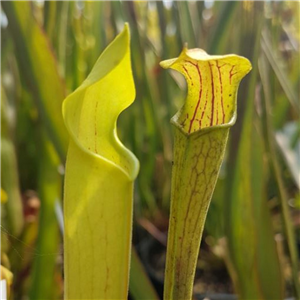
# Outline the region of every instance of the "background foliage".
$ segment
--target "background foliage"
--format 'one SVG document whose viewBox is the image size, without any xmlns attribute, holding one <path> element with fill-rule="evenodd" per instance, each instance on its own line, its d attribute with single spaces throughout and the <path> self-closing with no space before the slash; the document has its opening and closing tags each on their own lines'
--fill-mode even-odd
<svg viewBox="0 0 300 300">
<path fill-rule="evenodd" d="M 299 284 L 299 209 L 300 205 L 299 188 L 300 149 L 299 128 L 299 2 L 250 2 L 211 1 L 91 2 L 87 1 L 65 2 L 46 1 L 20 2 L 11 1 L 1 3 L 1 193 L 1 264 L 12 271 L 14 277 L 11 293 L 13 299 L 61 299 L 63 294 L 62 262 L 63 258 L 61 215 L 62 187 L 67 138 L 61 115 L 61 101 L 84 80 L 101 52 L 123 27 L 125 21 L 130 22 L 132 61 L 137 94 L 135 103 L 121 115 L 118 124 L 120 139 L 137 155 L 142 165 L 136 184 L 133 244 L 136 249 L 130 284 L 130 296 L 134 299 L 152 299 L 156 297 L 146 273 L 150 277 L 158 294 L 162 292 L 169 205 L 172 158 L 172 129 L 169 121 L 184 101 L 186 90 L 184 79 L 177 74 L 164 71 L 157 65 L 161 60 L 178 56 L 185 42 L 190 48 L 199 47 L 211 54 L 235 53 L 247 57 L 253 64 L 253 72 L 242 82 L 238 95 L 238 121 L 232 130 L 227 152 L 209 212 L 195 280 L 195 293 L 237 293 L 244 299 L 272 299 L 272 293 L 300 297 Z"/>
</svg>

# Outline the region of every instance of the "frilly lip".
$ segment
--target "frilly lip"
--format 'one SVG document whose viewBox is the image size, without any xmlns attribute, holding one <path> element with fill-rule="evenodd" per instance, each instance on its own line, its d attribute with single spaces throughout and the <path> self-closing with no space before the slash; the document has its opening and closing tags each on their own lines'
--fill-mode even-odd
<svg viewBox="0 0 300 300">
<path fill-rule="evenodd" d="M 247 58 L 233 54 L 223 55 L 210 55 L 202 49 L 196 48 L 192 49 L 188 49 L 186 44 L 179 56 L 179 57 L 166 60 L 160 62 L 160 66 L 165 69 L 174 69 L 178 71 L 176 68 L 176 65 L 187 59 L 191 60 L 195 62 L 221 61 L 225 62 L 233 60 L 237 65 L 239 72 L 242 74 L 241 79 L 247 74 L 251 71 L 252 67 L 250 62 Z M 181 109 L 172 117 L 171 122 L 174 125 L 186 136 L 192 136 L 205 134 L 213 130 L 229 128 L 235 124 L 237 116 L 237 109 L 235 104 L 235 108 L 231 117 L 228 122 L 216 125 L 213 125 L 199 129 L 190 133 L 183 129 L 182 125 L 178 121 L 179 117 L 181 113 Z"/>
<path fill-rule="evenodd" d="M 180 61 L 185 58 L 188 58 L 197 62 L 202 61 L 224 60 L 231 58 L 237 58 L 239 61 L 239 67 L 244 70 L 248 70 L 245 74 L 245 75 L 251 71 L 252 67 L 250 61 L 246 58 L 242 56 L 238 56 L 234 54 L 220 55 L 211 55 L 207 54 L 207 52 L 202 49 L 198 48 L 188 49 L 186 45 L 185 46 L 179 56 L 179 57 L 162 61 L 160 62 L 160 66 L 165 69 L 172 68 L 173 65 L 179 61 Z"/>
<path fill-rule="evenodd" d="M 117 119 L 114 122 L 115 125 L 113 135 L 118 149 L 127 160 L 129 163 L 129 170 L 124 169 L 124 168 L 108 158 L 89 149 L 85 146 L 82 143 L 77 137 L 74 131 L 74 125 L 71 117 L 70 105 L 72 101 L 79 101 L 74 96 L 78 93 L 83 92 L 106 76 L 117 66 L 121 63 L 125 56 L 130 43 L 130 33 L 128 23 L 125 23 L 123 30 L 105 50 L 99 57 L 92 70 L 84 82 L 72 93 L 64 100 L 62 110 L 63 118 L 67 129 L 72 139 L 79 148 L 86 153 L 114 166 L 124 173 L 127 178 L 132 181 L 137 177 L 139 170 L 139 162 L 135 155 L 121 143 L 117 135 L 116 127 Z M 107 59 L 107 55 L 114 50 L 117 54 L 114 61 Z M 121 39 L 125 39 L 126 42 L 123 46 L 118 44 Z M 124 107 L 120 113 L 125 109 Z"/>
</svg>

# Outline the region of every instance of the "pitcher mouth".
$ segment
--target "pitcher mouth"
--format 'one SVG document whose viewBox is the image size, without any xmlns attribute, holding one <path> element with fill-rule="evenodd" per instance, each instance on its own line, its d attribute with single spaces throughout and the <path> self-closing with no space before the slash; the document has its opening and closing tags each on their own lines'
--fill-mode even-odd
<svg viewBox="0 0 300 300">
<path fill-rule="evenodd" d="M 161 66 L 165 68 L 171 68 L 181 73 L 185 78 L 187 82 L 188 90 L 187 96 L 184 104 L 177 114 L 172 118 L 171 122 L 181 130 L 184 134 L 189 135 L 196 133 L 218 128 L 224 128 L 232 126 L 236 119 L 236 99 L 238 87 L 241 80 L 251 69 L 251 64 L 246 58 L 232 54 L 223 56 L 217 55 L 210 55 L 201 49 L 190 49 L 184 48 L 178 58 L 168 60 L 161 62 Z"/>
<path fill-rule="evenodd" d="M 66 98 L 63 103 L 63 117 L 68 131 L 71 136 L 73 141 L 80 149 L 88 154 L 115 166 L 122 171 L 131 182 L 136 178 L 139 170 L 139 162 L 132 152 L 127 149 L 121 142 L 118 137 L 116 127 L 119 114 L 131 104 L 135 97 L 135 89 L 131 70 L 130 55 L 130 36 L 128 24 L 125 24 L 124 29 L 105 50 L 98 59 L 93 69 L 81 86 Z M 111 83 L 117 75 L 127 77 L 126 94 L 123 86 L 117 86 L 113 90 Z M 109 97 L 100 94 L 104 89 Z"/>
</svg>

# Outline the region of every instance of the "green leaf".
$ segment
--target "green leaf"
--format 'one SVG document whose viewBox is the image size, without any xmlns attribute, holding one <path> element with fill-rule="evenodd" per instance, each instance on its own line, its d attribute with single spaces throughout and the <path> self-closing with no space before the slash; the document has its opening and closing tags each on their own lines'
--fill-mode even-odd
<svg viewBox="0 0 300 300">
<path fill-rule="evenodd" d="M 41 200 L 41 205 L 39 218 L 38 235 L 36 247 L 36 251 L 39 255 L 34 256 L 32 278 L 32 282 L 30 292 L 30 299 L 55 299 L 57 296 L 57 285 L 55 281 L 55 270 L 57 257 L 54 253 L 58 253 L 59 235 L 59 228 L 55 213 L 55 203 L 60 197 L 62 191 L 61 176 L 58 172 L 59 159 L 55 150 L 51 142 L 47 138 L 47 134 L 41 131 L 40 140 L 39 152 L 41 155 L 39 163 L 39 197 Z"/>
<path fill-rule="evenodd" d="M 65 95 L 65 86 L 58 72 L 57 63 L 54 56 L 47 37 L 44 32 L 35 19 L 31 11 L 30 2 L 26 1 L 19 2 L 17 1 L 9 1 L 1 4 L 8 18 L 9 27 L 15 44 L 16 54 L 21 74 L 31 92 L 39 110 L 40 116 L 45 125 L 58 153 L 63 161 L 65 157 L 67 148 L 67 133 L 64 126 L 61 111 L 61 105 Z"/>
<path fill-rule="evenodd" d="M 228 44 L 228 40 L 231 38 L 232 32 L 231 28 L 236 21 L 237 17 L 236 15 L 239 7 L 242 4 L 237 1 L 220 1 L 215 2 L 215 6 L 219 6 L 216 12 L 218 14 L 215 19 L 215 25 L 210 34 L 209 51 L 212 52 L 216 52 L 220 51 Z"/>
<path fill-rule="evenodd" d="M 5 93 L 2 86 L 1 97 L 1 142 L 1 201 L 4 200 L 2 197 L 2 191 L 4 191 L 3 195 L 7 196 L 6 197 L 5 202 L 2 207 L 4 212 L 1 215 L 4 222 L 10 230 L 13 235 L 19 236 L 23 228 L 24 223 L 23 216 L 21 194 L 20 195 L 19 177 L 17 165 L 17 159 L 15 147 L 11 137 L 9 133 L 9 109 Z"/>
<path fill-rule="evenodd" d="M 278 196 L 280 202 L 281 210 L 284 232 L 286 237 L 287 243 L 287 247 L 289 252 L 291 263 L 292 276 L 296 298 L 300 298 L 299 270 L 299 266 L 298 259 L 299 256 L 296 244 L 295 234 L 293 226 L 290 215 L 288 204 L 288 198 L 286 189 L 284 185 L 275 147 L 275 140 L 274 131 L 272 126 L 272 122 L 270 117 L 271 107 L 271 95 L 269 81 L 269 77 L 267 60 L 267 56 L 262 54 L 259 61 L 259 71 L 262 83 L 264 94 L 264 125 L 266 129 L 266 146 L 268 153 L 268 157 L 270 157 L 270 161 L 274 175 L 277 185 Z M 282 297 L 278 297 L 278 299 L 282 299 Z"/>
<path fill-rule="evenodd" d="M 286 162 L 286 164 L 294 181 L 294 182 L 298 189 L 300 189 L 299 173 L 300 167 L 300 139 L 296 137 L 300 132 L 299 121 L 293 121 L 286 124 L 281 130 L 276 132 L 275 137 L 276 137 L 276 141 L 281 151 Z M 295 142 L 293 140 L 297 138 Z"/>
<path fill-rule="evenodd" d="M 264 157 L 264 148 L 261 125 L 258 118 L 255 114 L 254 105 L 255 89 L 257 81 L 257 73 L 258 71 L 257 62 L 260 44 L 259 43 L 260 35 L 258 30 L 258 34 L 251 39 L 254 41 L 254 50 L 252 56 L 254 62 L 253 71 L 249 79 L 247 89 L 244 117 L 241 124 L 241 132 L 238 138 L 235 139 L 231 149 L 232 162 L 231 166 L 230 175 L 228 178 L 228 191 L 225 209 L 226 233 L 228 245 L 228 259 L 229 269 L 236 291 L 241 299 L 283 299 L 283 284 L 279 261 L 275 243 L 270 212 L 269 211 L 265 187 L 266 185 L 266 167 Z"/>
<path fill-rule="evenodd" d="M 133 297 L 134 299 L 139 300 L 158 300 L 159 298 L 148 277 L 143 265 L 138 256 L 134 247 L 132 249 L 131 263 L 130 278 L 130 293 Z"/>
<path fill-rule="evenodd" d="M 126 24 L 125 28 L 101 55 L 87 78 L 78 89 L 66 98 L 63 104 L 63 114 L 66 126 L 71 136 L 66 165 L 64 204 L 65 226 L 65 295 L 67 299 L 127 299 L 131 239 L 133 195 L 133 182 L 137 175 L 139 167 L 139 163 L 133 154 L 121 144 L 116 133 L 116 122 L 120 113 L 132 103 L 135 96 L 135 89 L 131 70 L 128 26 Z"/>
<path fill-rule="evenodd" d="M 280 63 L 280 59 L 277 57 L 272 48 L 270 39 L 267 31 L 265 30 L 262 34 L 261 45 L 262 49 L 272 68 L 275 73 L 278 80 L 281 86 L 284 91 L 286 96 L 290 103 L 297 117 L 299 117 L 300 110 L 299 105 L 299 100 L 297 96 L 297 93 L 295 92 L 291 83 L 288 79 L 288 77 L 285 70 L 281 65 Z"/>
<path fill-rule="evenodd" d="M 251 69 L 251 64 L 247 59 L 235 55 L 211 56 L 199 48 L 189 50 L 185 48 L 178 58 L 161 62 L 161 67 L 174 69 L 183 74 L 188 84 L 188 94 L 184 105 L 172 119 L 172 123 L 175 127 L 174 161 L 172 177 L 171 210 L 169 228 L 164 299 L 192 299 L 192 294 L 194 277 L 201 239 L 207 212 L 223 158 L 230 127 L 236 122 L 236 97 L 238 86 L 241 80 Z"/>
</svg>

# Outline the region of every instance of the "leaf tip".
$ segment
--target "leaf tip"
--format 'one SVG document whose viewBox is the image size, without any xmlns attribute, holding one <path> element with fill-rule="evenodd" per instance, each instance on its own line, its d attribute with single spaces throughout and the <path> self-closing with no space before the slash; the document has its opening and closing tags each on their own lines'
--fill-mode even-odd
<svg viewBox="0 0 300 300">
<path fill-rule="evenodd" d="M 177 59 L 178 58 L 173 58 L 175 59 L 171 59 L 165 60 L 160 62 L 159 64 L 162 68 L 166 69 L 170 68 Z"/>
<path fill-rule="evenodd" d="M 252 65 L 250 61 L 247 58 L 243 57 L 240 56 L 239 59 L 240 59 L 240 63 L 239 68 L 244 75 L 244 76 L 249 73 L 252 69 Z"/>
<path fill-rule="evenodd" d="M 124 34 L 127 38 L 129 42 L 130 39 L 130 29 L 129 24 L 130 23 L 126 22 L 125 21 L 123 30 L 121 34 Z"/>
</svg>

